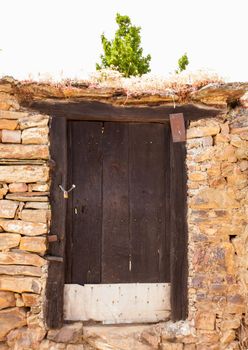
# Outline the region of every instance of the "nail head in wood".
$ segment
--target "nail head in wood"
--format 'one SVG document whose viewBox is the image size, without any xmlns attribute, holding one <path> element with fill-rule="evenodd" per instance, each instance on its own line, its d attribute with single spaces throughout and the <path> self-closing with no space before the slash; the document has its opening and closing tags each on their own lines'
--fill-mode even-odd
<svg viewBox="0 0 248 350">
<path fill-rule="evenodd" d="M 170 114 L 170 123 L 172 135 L 173 142 L 185 142 L 186 140 L 186 133 L 185 126 L 184 117 L 183 113 L 178 113 L 176 114 Z"/>
</svg>

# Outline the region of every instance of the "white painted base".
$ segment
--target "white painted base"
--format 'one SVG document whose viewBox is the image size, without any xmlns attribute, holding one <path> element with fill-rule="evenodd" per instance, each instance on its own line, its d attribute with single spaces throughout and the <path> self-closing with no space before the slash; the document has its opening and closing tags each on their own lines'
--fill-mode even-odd
<svg viewBox="0 0 248 350">
<path fill-rule="evenodd" d="M 65 320 L 78 321 L 90 321 L 88 320 L 100 321 L 106 324 L 129 323 L 135 323 L 156 322 L 168 319 L 170 312 L 170 284 L 166 283 L 134 283 L 130 284 L 94 284 L 81 286 L 76 284 L 66 284 L 64 291 L 64 316 Z"/>
</svg>

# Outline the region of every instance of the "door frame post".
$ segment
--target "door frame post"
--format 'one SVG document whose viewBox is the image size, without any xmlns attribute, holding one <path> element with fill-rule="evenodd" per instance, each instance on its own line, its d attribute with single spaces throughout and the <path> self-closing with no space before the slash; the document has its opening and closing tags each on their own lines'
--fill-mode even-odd
<svg viewBox="0 0 248 350">
<path fill-rule="evenodd" d="M 61 327 L 63 324 L 63 311 L 64 289 L 65 248 L 66 230 L 66 221 L 67 201 L 59 187 L 60 185 L 64 188 L 67 188 L 67 120 L 64 118 L 52 117 L 50 128 L 50 155 L 51 159 L 50 164 L 51 179 L 50 200 L 52 211 L 52 218 L 51 222 L 50 235 L 56 235 L 58 240 L 50 242 L 49 246 L 47 259 L 48 261 L 48 276 L 46 286 L 46 297 L 44 314 L 47 327 L 51 329 Z"/>
</svg>

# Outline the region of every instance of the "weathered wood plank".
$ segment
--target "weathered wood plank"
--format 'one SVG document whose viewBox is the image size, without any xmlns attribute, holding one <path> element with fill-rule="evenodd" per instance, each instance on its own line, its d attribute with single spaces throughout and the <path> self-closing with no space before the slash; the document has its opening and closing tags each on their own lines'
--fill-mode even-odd
<svg viewBox="0 0 248 350">
<path fill-rule="evenodd" d="M 71 283 L 85 284 L 86 283 L 100 283 L 101 279 L 101 243 L 102 221 L 102 122 L 97 122 L 93 123 L 89 122 L 75 122 L 71 123 L 72 140 L 69 166 L 72 170 L 72 182 L 69 186 L 75 184 L 76 188 L 70 194 L 72 201 L 72 230 L 67 234 L 72 236 L 72 246 L 70 259 L 72 259 L 71 266 Z"/>
<path fill-rule="evenodd" d="M 223 113 L 223 111 L 216 108 L 210 108 L 203 105 L 199 106 L 191 104 L 176 105 L 175 109 L 173 105 L 167 105 L 156 107 L 134 107 L 116 106 L 106 103 L 94 101 L 81 100 L 77 101 L 44 100 L 42 101 L 33 101 L 29 107 L 40 112 L 67 118 L 72 120 L 101 121 L 132 122 L 152 122 L 163 123 L 169 121 L 169 114 L 176 113 L 183 113 L 185 120 L 194 120 L 209 117 L 213 117 L 219 114 Z"/>
<path fill-rule="evenodd" d="M 51 234 L 56 234 L 58 237 L 58 241 L 49 243 L 48 255 L 55 256 L 61 258 L 61 261 L 49 261 L 47 286 L 46 287 L 46 300 L 45 315 L 46 323 L 49 328 L 57 328 L 63 325 L 63 300 L 64 278 L 64 264 L 63 260 L 65 247 L 66 227 L 66 200 L 64 200 L 63 195 L 59 188 L 59 184 L 66 188 L 67 184 L 67 123 L 66 119 L 62 118 L 53 117 L 52 120 L 50 136 L 50 150 L 51 158 L 53 161 L 51 188 L 51 195 L 50 199 L 52 212 L 51 229 Z"/>
<path fill-rule="evenodd" d="M 67 213 L 66 218 L 67 216 L 66 229 L 66 236 L 65 257 L 65 283 L 71 283 L 72 265 L 73 242 L 72 240 L 73 220 L 73 193 L 71 193 L 68 198 L 67 201 Z M 72 123 L 68 121 L 67 126 L 67 166 L 68 164 L 67 173 L 67 184 L 71 185 L 73 184 L 72 180 L 73 178 L 72 157 L 72 144 L 73 146 L 72 139 L 73 135 L 72 134 Z"/>
<path fill-rule="evenodd" d="M 128 282 L 130 273 L 129 270 L 129 190 L 128 181 L 129 177 L 128 170 L 128 124 L 106 123 L 104 124 L 103 145 L 103 212 L 102 235 L 102 276 L 101 283 L 121 283 Z"/>
<path fill-rule="evenodd" d="M 164 124 L 130 124 L 129 126 L 130 178 L 129 188 L 130 198 L 130 226 L 132 282 L 164 282 L 166 265 L 164 261 L 165 235 L 165 156 Z"/>
<path fill-rule="evenodd" d="M 165 150 L 164 155 L 165 169 L 164 167 L 165 175 L 164 187 L 165 201 L 165 237 L 164 254 L 161 255 L 159 262 L 160 266 L 165 266 L 165 269 L 163 270 L 160 269 L 160 279 L 161 281 L 163 277 L 165 282 L 171 282 L 170 271 L 170 256 L 171 234 L 170 220 L 171 218 L 171 193 L 170 189 L 171 183 L 170 157 L 170 140 L 171 136 L 169 123 L 164 126 L 164 139 L 165 145 L 164 143 Z M 162 270 L 164 272 L 164 276 L 161 274 Z"/>
<path fill-rule="evenodd" d="M 186 175 L 186 168 L 185 164 L 186 154 L 186 150 L 185 143 L 175 143 L 171 142 L 171 202 L 171 262 L 171 297 L 172 317 L 173 321 L 186 319 L 188 310 L 187 287 L 188 268 L 187 255 L 187 245 L 188 241 L 186 216 L 187 204 Z"/>
<path fill-rule="evenodd" d="M 46 287 L 46 294 L 44 310 L 45 310 L 45 317 L 47 328 L 54 329 L 62 327 L 63 323 L 63 312 L 64 294 L 63 296 L 64 288 L 64 275 L 63 277 L 64 263 L 57 261 L 49 261 L 48 274 L 47 282 Z"/>
</svg>

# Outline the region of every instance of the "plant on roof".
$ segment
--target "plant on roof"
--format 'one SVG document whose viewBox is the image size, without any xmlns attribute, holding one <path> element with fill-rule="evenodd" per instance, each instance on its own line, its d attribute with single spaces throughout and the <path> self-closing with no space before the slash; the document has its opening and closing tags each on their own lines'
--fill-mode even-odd
<svg viewBox="0 0 248 350">
<path fill-rule="evenodd" d="M 186 52 L 185 54 L 180 57 L 178 61 L 178 69 L 176 70 L 176 74 L 178 74 L 185 70 L 186 70 L 187 67 L 189 63 L 188 57 Z"/>
<path fill-rule="evenodd" d="M 121 73 L 126 77 L 135 76 L 140 76 L 143 74 L 150 72 L 150 66 L 151 55 L 143 56 L 143 50 L 140 46 L 141 42 L 141 34 L 140 36 L 141 27 L 133 26 L 129 17 L 130 16 L 123 16 L 118 13 L 116 15 L 116 22 L 118 26 L 115 36 L 113 40 L 108 40 L 103 33 L 101 36 L 101 40 L 104 53 L 100 56 L 101 60 L 101 64 L 96 63 L 96 69 L 98 70 L 109 67 L 117 70 Z"/>
</svg>

